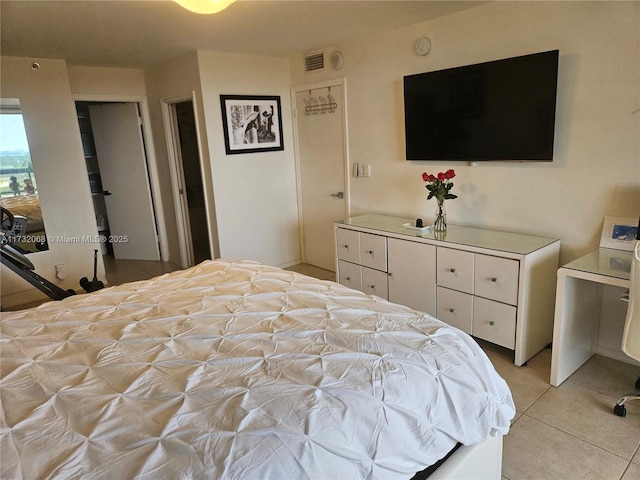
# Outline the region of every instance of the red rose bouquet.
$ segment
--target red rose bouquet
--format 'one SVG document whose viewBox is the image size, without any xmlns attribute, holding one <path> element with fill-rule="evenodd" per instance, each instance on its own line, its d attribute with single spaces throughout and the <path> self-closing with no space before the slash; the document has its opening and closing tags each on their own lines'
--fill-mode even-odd
<svg viewBox="0 0 640 480">
<path fill-rule="evenodd" d="M 429 192 L 427 199 L 436 198 L 440 205 L 445 199 L 454 199 L 458 197 L 450 192 L 450 191 L 454 185 L 451 181 L 455 176 L 455 170 L 450 169 L 445 172 L 439 172 L 436 177 L 432 174 L 423 173 L 422 176 L 423 180 L 427 183 L 426 187 Z"/>
<path fill-rule="evenodd" d="M 426 172 L 422 174 L 423 181 L 427 182 L 426 187 L 429 192 L 427 199 L 436 198 L 438 203 L 438 207 L 434 224 L 434 230 L 438 232 L 442 232 L 446 231 L 446 214 L 443 205 L 445 199 L 454 199 L 458 196 L 450 192 L 454 185 L 451 179 L 455 178 L 455 171 L 450 169 L 445 172 L 440 172 L 435 176 Z"/>
</svg>

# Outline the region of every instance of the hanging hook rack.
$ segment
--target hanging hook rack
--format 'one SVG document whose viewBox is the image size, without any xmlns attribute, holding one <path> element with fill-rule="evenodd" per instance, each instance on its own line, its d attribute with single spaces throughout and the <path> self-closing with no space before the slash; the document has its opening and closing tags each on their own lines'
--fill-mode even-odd
<svg viewBox="0 0 640 480">
<path fill-rule="evenodd" d="M 331 95 L 331 87 L 328 87 L 328 93 L 326 97 L 320 95 L 316 98 L 311 95 L 311 90 L 309 90 L 309 97 L 304 99 L 305 106 L 304 113 L 306 115 L 313 115 L 330 113 L 334 113 L 337 108 L 337 104 L 335 100 Z"/>
</svg>

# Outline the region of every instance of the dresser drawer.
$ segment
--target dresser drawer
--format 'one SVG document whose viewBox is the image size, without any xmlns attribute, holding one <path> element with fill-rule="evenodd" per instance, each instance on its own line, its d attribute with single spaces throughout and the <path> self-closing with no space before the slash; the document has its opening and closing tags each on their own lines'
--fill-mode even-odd
<svg viewBox="0 0 640 480">
<path fill-rule="evenodd" d="M 474 272 L 474 253 L 439 247 L 437 249 L 437 285 L 449 288 L 459 291 L 469 293 L 473 293 Z"/>
<path fill-rule="evenodd" d="M 361 291 L 366 292 L 364 293 L 375 295 L 388 300 L 388 278 L 387 273 L 365 267 L 361 267 L 362 273 L 362 286 Z"/>
<path fill-rule="evenodd" d="M 360 247 L 360 264 L 364 266 L 387 272 L 387 237 L 365 233 L 360 233 L 359 243 Z"/>
<path fill-rule="evenodd" d="M 480 254 L 475 254 L 474 292 L 475 295 L 505 303 L 517 306 L 519 269 L 519 261 Z"/>
<path fill-rule="evenodd" d="M 354 263 L 360 263 L 360 258 L 359 254 L 360 250 L 359 239 L 359 232 L 346 229 L 336 229 L 336 239 L 337 243 L 336 248 L 338 259 L 348 261 Z"/>
<path fill-rule="evenodd" d="M 516 315 L 517 311 L 516 307 L 493 301 L 477 297 L 474 298 L 473 315 L 473 335 L 477 337 L 513 350 L 515 347 Z"/>
<path fill-rule="evenodd" d="M 362 267 L 358 265 L 341 260 L 338 260 L 338 283 L 345 286 L 358 290 L 361 290 L 362 286 L 362 282 L 361 273 Z"/>
<path fill-rule="evenodd" d="M 473 314 L 473 306 L 474 300 L 472 295 L 437 286 L 437 318 L 442 321 L 459 329 L 470 335 L 472 334 Z"/>
</svg>

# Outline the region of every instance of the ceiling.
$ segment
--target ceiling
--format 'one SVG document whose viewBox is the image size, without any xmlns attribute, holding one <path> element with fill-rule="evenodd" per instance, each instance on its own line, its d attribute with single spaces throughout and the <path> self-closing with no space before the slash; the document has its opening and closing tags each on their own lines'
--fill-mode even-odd
<svg viewBox="0 0 640 480">
<path fill-rule="evenodd" d="M 113 1 L 109 0 L 59 1 L 53 0 L 1 0 L 0 5 L 0 51 L 3 56 L 66 59 L 68 64 L 132 67 L 140 68 L 167 60 L 197 49 L 274 56 L 288 56 L 346 43 L 354 39 L 447 15 L 485 3 L 478 1 L 393 0 L 319 1 L 297 0 L 240 0 L 220 13 L 212 15 L 196 15 L 167 0 Z"/>
</svg>

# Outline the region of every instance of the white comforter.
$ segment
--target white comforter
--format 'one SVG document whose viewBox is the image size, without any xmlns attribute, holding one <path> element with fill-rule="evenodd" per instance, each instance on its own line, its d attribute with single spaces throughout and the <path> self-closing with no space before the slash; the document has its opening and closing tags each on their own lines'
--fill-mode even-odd
<svg viewBox="0 0 640 480">
<path fill-rule="evenodd" d="M 431 317 L 339 285 L 250 262 L 208 261 L 191 269 L 70 298 L 22 312 L 2 313 L 0 471 L 1 478 L 149 478 L 299 479 L 304 478 L 407 478 L 437 461 L 459 442 L 470 445 L 507 432 L 515 410 L 508 388 L 473 339 Z"/>
</svg>

